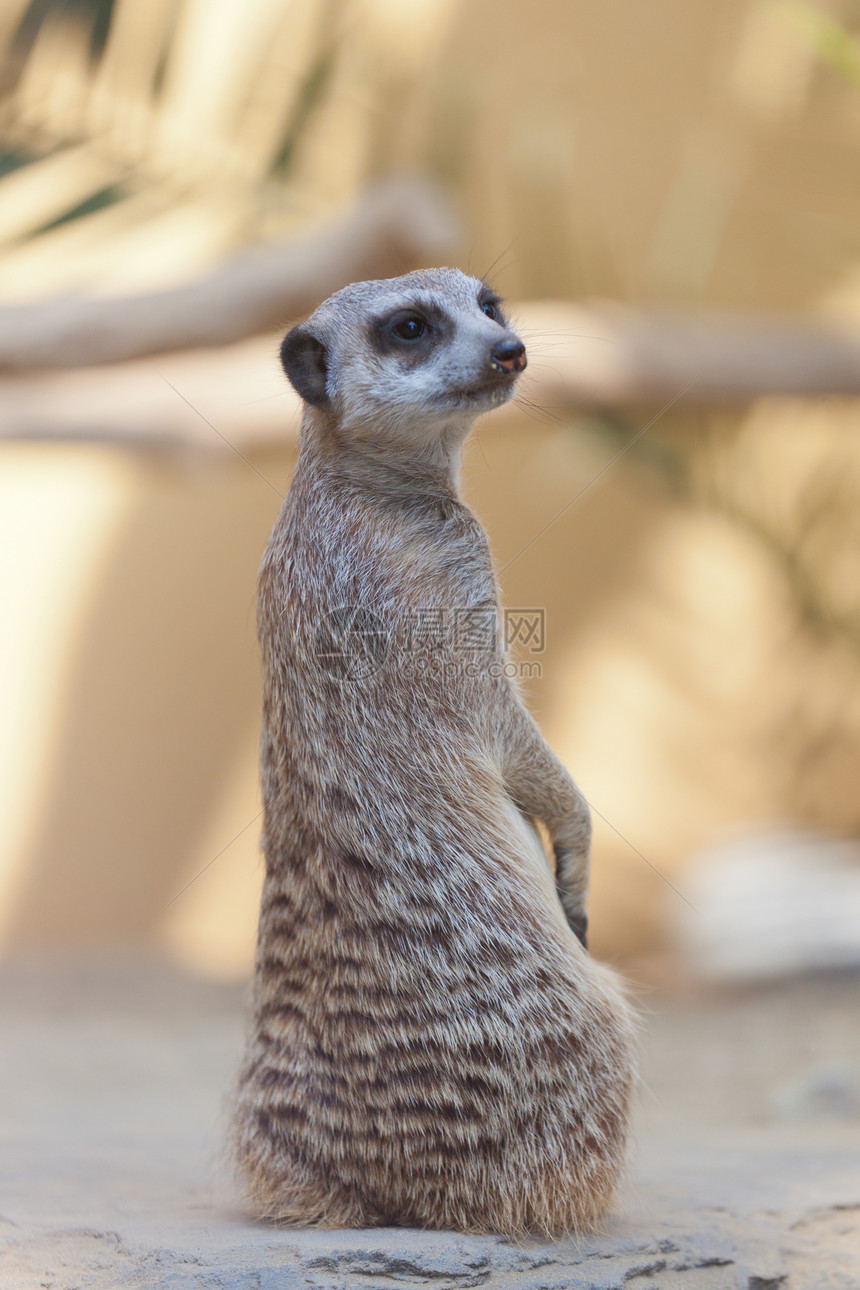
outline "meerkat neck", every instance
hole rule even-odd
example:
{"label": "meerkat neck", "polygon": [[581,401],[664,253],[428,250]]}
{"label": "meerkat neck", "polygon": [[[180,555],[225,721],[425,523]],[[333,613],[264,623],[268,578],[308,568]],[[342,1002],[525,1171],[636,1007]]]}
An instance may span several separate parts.
{"label": "meerkat neck", "polygon": [[320,424],[322,419],[314,417],[313,424],[304,423],[301,438],[301,456],[307,465],[316,464],[369,492],[391,496],[409,496],[419,492],[459,496],[459,479],[462,444],[471,425],[446,428],[422,442],[396,438],[389,433],[375,434],[372,427],[343,427],[336,424]]}

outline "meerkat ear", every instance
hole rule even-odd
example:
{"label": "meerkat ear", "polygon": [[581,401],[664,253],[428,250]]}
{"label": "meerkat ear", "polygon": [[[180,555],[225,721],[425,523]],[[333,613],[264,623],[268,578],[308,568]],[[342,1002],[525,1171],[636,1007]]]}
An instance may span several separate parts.
{"label": "meerkat ear", "polygon": [[289,330],[281,345],[280,356],[284,371],[293,386],[304,400],[317,407],[324,407],[328,401],[326,388],[327,374],[327,353],[325,345],[302,324]]}

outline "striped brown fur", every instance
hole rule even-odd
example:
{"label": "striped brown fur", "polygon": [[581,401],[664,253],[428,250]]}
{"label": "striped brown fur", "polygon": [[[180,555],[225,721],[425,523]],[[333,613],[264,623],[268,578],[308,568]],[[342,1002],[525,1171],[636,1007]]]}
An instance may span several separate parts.
{"label": "striped brown fur", "polygon": [[[499,604],[486,533],[459,497],[454,462],[475,415],[510,396],[516,373],[489,360],[500,339],[513,337],[497,301],[486,314],[486,287],[454,269],[350,287],[327,301],[284,345],[284,366],[307,401],[297,472],[262,561],[258,608],[264,679],[262,770],[266,869],[248,1047],[236,1094],[234,1139],[238,1168],[256,1213],[288,1223],[345,1226],[401,1224],[472,1231],[561,1233],[593,1225],[610,1200],[621,1170],[633,1078],[630,1014],[615,977],[582,948],[589,843],[588,809],[504,673],[503,641],[467,647],[452,634],[452,614]],[[429,321],[422,355],[386,322],[405,309]],[[556,856],[552,871],[533,823],[546,823]],[[364,629],[341,642],[340,631],[351,622]],[[383,345],[369,328],[388,328]]]}

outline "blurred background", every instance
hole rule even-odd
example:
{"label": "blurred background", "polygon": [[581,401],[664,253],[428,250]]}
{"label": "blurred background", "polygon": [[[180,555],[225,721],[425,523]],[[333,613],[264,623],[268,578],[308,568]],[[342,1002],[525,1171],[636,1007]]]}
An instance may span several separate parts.
{"label": "blurred background", "polygon": [[546,647],[526,691],[546,732],[594,808],[593,948],[645,983],[757,977],[860,962],[860,9],[854,0],[539,0],[182,0],[1,0],[0,5],[0,816],[0,956],[76,954],[120,947],[153,953],[208,981],[244,981],[251,967],[261,873],[257,767],[260,679],[254,624],[255,571],[295,462],[298,407],[275,362],[279,333],[342,282],[447,261],[488,277],[508,299],[529,343],[530,383],[515,408],[481,423],[467,450],[464,491],[490,531],[507,605],[546,610]]}
{"label": "blurred background", "polygon": [[[343,283],[447,262],[487,277],[507,299],[530,353],[517,401],[480,422],[465,451],[463,490],[489,530],[507,606],[545,613],[544,649],[517,638],[529,703],[594,810],[591,949],[627,974],[644,1020],[633,1189],[621,1206],[648,1257],[628,1273],[636,1279],[676,1259],[665,1286],[856,1288],[860,1231],[860,71],[859,0],[75,0],[0,0],[0,1032],[0,1236],[4,1287],[258,1284],[265,1230],[236,1223],[236,1198],[216,1165],[223,1100],[239,1061],[261,882],[255,582],[261,554],[295,464],[300,408],[276,361],[282,332]],[[218,1261],[231,1240],[247,1254],[248,1279],[230,1280]]]}

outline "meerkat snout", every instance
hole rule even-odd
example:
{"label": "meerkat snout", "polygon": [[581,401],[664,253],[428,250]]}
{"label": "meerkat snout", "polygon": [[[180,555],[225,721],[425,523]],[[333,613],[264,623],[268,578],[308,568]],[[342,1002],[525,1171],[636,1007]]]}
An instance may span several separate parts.
{"label": "meerkat snout", "polygon": [[495,371],[500,369],[508,373],[519,373],[526,369],[527,363],[526,353],[524,344],[516,336],[500,340],[492,349],[492,365]]}

